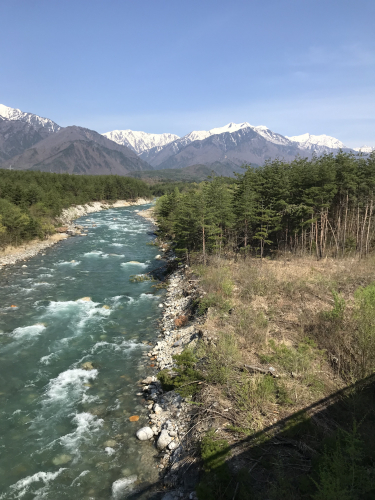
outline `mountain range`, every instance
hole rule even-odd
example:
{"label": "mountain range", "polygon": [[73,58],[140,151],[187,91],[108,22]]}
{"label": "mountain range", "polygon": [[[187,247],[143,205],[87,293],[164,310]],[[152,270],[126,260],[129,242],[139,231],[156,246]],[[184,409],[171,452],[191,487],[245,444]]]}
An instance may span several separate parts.
{"label": "mountain range", "polygon": [[[128,130],[114,130],[103,134],[78,126],[61,127],[50,119],[5,106],[0,104],[0,168],[25,169],[97,175],[102,174],[134,175],[138,177],[177,178],[200,178],[213,171],[221,175],[230,175],[240,171],[243,164],[262,165],[266,160],[279,158],[289,162],[297,156],[310,158],[313,154],[336,153],[340,149],[347,151],[356,151],[346,147],[340,140],[324,135],[319,136],[307,134],[289,137],[274,132],[265,126],[253,126],[246,122],[240,124],[230,123],[225,126],[209,130],[193,131],[182,137],[169,133],[157,134]],[[155,174],[155,170],[170,171],[170,174]],[[370,153],[372,148],[364,147],[361,152]],[[178,169],[186,169],[183,175],[178,175]]]}

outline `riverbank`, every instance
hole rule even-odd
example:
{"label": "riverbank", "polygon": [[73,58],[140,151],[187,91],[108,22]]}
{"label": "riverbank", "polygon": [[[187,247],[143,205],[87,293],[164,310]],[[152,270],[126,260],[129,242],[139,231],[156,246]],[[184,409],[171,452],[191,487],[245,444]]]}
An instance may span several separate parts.
{"label": "riverbank", "polygon": [[[149,411],[149,425],[138,430],[136,435],[141,441],[153,439],[157,452],[158,468],[160,472],[160,479],[163,485],[169,491],[164,495],[163,500],[184,499],[196,499],[195,486],[197,479],[197,469],[193,466],[196,460],[191,454],[191,417],[196,412],[191,397],[183,397],[175,391],[163,391],[162,384],[155,375],[141,381],[142,391],[146,407]],[[186,348],[194,349],[201,334],[200,321],[193,313],[193,305],[199,294],[196,282],[189,279],[188,272],[184,265],[180,265],[177,270],[169,276],[167,291],[164,302],[160,304],[163,308],[162,315],[159,325],[159,339],[151,350],[145,354],[159,371],[167,370],[173,374],[176,364],[173,357],[182,353]]]}
{"label": "riverbank", "polygon": [[[150,376],[140,382],[146,407],[149,412],[149,426],[138,429],[136,434],[139,440],[153,440],[157,452],[158,468],[160,472],[160,480],[166,492],[161,500],[187,499],[196,499],[195,487],[198,480],[198,471],[195,463],[196,459],[192,450],[195,446],[192,439],[192,417],[195,413],[194,403],[190,397],[183,397],[176,391],[163,391],[163,386],[156,376]],[[201,325],[201,319],[194,314],[194,303],[200,296],[199,282],[191,277],[189,268],[181,263],[166,279],[167,285],[165,299],[160,305],[162,309],[162,317],[159,323],[159,329],[158,340],[150,351],[144,354],[157,369],[158,375],[162,370],[175,376],[176,362],[173,356],[180,355],[186,349],[193,350],[202,334]],[[174,255],[169,253],[169,245],[164,242],[158,242],[160,251],[165,253],[165,257],[169,264],[174,263]],[[156,221],[153,208],[138,212],[138,214],[156,225]]]}
{"label": "riverbank", "polygon": [[0,270],[3,266],[12,265],[18,262],[25,261],[57,243],[77,233],[77,228],[72,226],[72,222],[76,219],[83,216],[111,208],[116,208],[143,205],[151,202],[151,200],[140,198],[134,201],[118,200],[112,204],[105,202],[94,202],[83,205],[76,205],[63,210],[61,214],[56,220],[57,224],[62,226],[63,232],[59,232],[50,236],[44,240],[36,239],[15,247],[13,246],[8,246],[0,250]]}
{"label": "riverbank", "polygon": [[[178,366],[173,356],[189,351],[193,353],[192,365],[202,377],[201,390],[195,394],[194,399],[181,397],[174,391],[162,392],[162,386],[157,379],[146,380],[143,388],[150,412],[149,431],[159,452],[158,456],[161,480],[168,491],[161,500],[197,498],[210,498],[247,499],[250,491],[254,492],[254,498],[305,498],[306,488],[314,492],[326,488],[319,468],[331,459],[325,445],[340,451],[342,433],[358,438],[357,446],[369,461],[373,461],[373,450],[366,444],[372,442],[371,418],[363,417],[367,408],[372,408],[373,379],[364,377],[359,358],[355,359],[362,322],[356,311],[365,304],[360,298],[372,290],[375,273],[374,260],[294,258],[261,261],[251,258],[238,260],[210,255],[204,267],[198,260],[189,267],[182,266],[170,277],[161,322],[160,341],[146,354],[159,369],[168,373],[168,383],[172,388]],[[373,350],[366,350],[368,366],[374,361]],[[353,423],[362,419],[365,423],[359,431],[353,429]],[[373,479],[369,477],[362,491],[373,488]],[[335,471],[328,470],[330,480],[336,480]],[[265,460],[264,456],[273,456],[272,464]],[[342,468],[349,473],[344,459]],[[358,474],[363,465],[356,464]],[[314,460],[320,465],[314,469]]]}

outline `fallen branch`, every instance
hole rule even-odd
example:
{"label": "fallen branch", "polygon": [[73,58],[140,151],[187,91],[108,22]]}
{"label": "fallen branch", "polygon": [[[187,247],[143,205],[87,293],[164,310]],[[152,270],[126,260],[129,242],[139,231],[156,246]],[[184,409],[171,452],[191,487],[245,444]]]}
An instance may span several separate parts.
{"label": "fallen branch", "polygon": [[192,384],[205,385],[210,385],[201,381],[193,381],[188,383],[187,383],[180,386],[176,387],[177,390],[181,388]]}
{"label": "fallen branch", "polygon": [[223,418],[231,421],[234,423],[236,423],[236,421],[232,418],[228,416],[222,414],[214,410],[208,409],[204,410],[207,411],[209,411],[217,414]]}
{"label": "fallen branch", "polygon": [[267,369],[259,367],[253,365],[249,365],[243,364],[244,368],[248,370],[248,371],[261,373],[264,374],[269,374],[274,377],[277,378],[280,376],[276,373],[276,370],[272,367],[268,367]]}

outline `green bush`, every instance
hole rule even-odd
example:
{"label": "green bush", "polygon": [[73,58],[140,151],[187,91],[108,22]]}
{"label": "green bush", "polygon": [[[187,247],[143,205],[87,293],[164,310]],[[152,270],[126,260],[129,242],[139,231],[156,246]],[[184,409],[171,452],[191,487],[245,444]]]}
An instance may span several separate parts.
{"label": "green bush", "polygon": [[169,391],[170,390],[174,390],[182,396],[187,397],[196,393],[199,389],[198,383],[192,383],[192,382],[204,380],[204,378],[202,374],[194,368],[197,360],[193,352],[189,349],[185,349],[180,355],[175,355],[173,358],[177,366],[176,370],[177,374],[176,376],[172,378],[167,370],[159,371],[158,378],[162,384],[163,390]]}
{"label": "green bush", "polygon": [[354,316],[357,323],[357,338],[360,360],[360,375],[364,377],[372,373],[375,369],[375,283],[374,283],[364,288],[359,288],[355,293],[355,309]]}
{"label": "green bush", "polygon": [[230,452],[229,445],[227,441],[222,439],[218,440],[214,440],[213,437],[216,432],[212,430],[205,435],[202,440],[201,445],[201,456],[204,463],[204,467],[206,471],[210,471],[216,469],[220,467],[224,464],[226,459]]}
{"label": "green bush", "polygon": [[318,471],[317,476],[314,480],[317,490],[311,497],[315,500],[354,500],[375,498],[375,480],[374,469],[365,466],[363,458],[363,443],[359,434],[356,423],[354,422],[352,431],[348,432],[343,430],[339,430],[333,439],[327,440],[323,452],[318,461],[316,467]]}
{"label": "green bush", "polygon": [[340,296],[340,294],[335,291],[333,291],[334,306],[332,310],[327,312],[323,313],[323,316],[327,319],[333,321],[340,322],[343,320],[345,311],[346,305],[344,298]]}
{"label": "green bush", "polygon": [[260,355],[261,361],[268,364],[273,363],[278,365],[288,372],[305,373],[309,371],[312,363],[316,360],[321,360],[324,352],[318,349],[314,341],[306,337],[303,341],[298,344],[297,348],[289,347],[284,344],[276,345],[275,341],[270,339],[269,344],[273,351],[273,354]]}
{"label": "green bush", "polygon": [[241,354],[237,344],[236,338],[232,335],[228,333],[222,333],[219,337],[216,346],[212,347],[207,350],[207,380],[212,383],[224,385],[228,383],[232,376],[234,368],[238,363],[241,357]]}
{"label": "green bush", "polygon": [[196,490],[199,500],[217,500],[217,498],[229,498],[228,487],[231,481],[231,476],[225,462],[230,453],[230,449],[227,441],[222,439],[216,440],[213,439],[215,431],[211,430],[203,438],[201,444],[201,456],[203,461],[205,473]]}

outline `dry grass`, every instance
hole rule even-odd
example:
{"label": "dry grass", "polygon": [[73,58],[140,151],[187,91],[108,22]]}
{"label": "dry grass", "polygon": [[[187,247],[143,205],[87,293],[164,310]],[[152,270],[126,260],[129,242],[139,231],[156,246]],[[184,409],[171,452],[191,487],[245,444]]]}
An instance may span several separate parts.
{"label": "dry grass", "polygon": [[[345,386],[349,377],[355,377],[353,366],[353,327],[349,320],[355,290],[360,286],[365,286],[375,280],[375,259],[370,259],[359,261],[354,259],[317,261],[311,258],[297,258],[289,260],[260,261],[253,259],[238,261],[212,257],[207,266],[195,266],[194,270],[200,277],[206,295],[203,300],[208,308],[204,328],[210,336],[218,339],[215,344],[205,347],[207,379],[212,385],[210,390],[206,389],[203,399],[206,409],[215,404],[216,411],[227,417],[228,421],[251,432],[257,431],[299,410]],[[346,315],[339,325],[326,320],[324,314],[332,310],[334,303],[332,291],[338,292],[347,305]],[[270,376],[240,371],[244,364],[265,367],[272,365],[280,376],[277,380]]]}

